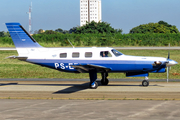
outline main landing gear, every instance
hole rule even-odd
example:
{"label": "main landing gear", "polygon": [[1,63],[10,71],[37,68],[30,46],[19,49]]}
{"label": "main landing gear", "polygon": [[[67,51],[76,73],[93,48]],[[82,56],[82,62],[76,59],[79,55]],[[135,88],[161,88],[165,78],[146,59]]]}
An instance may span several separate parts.
{"label": "main landing gear", "polygon": [[97,70],[92,68],[92,69],[89,70],[90,84],[90,88],[92,89],[96,89],[98,87],[98,83],[96,82],[97,76]]}
{"label": "main landing gear", "polygon": [[[96,82],[97,76],[97,70],[92,68],[92,69],[89,70],[90,84],[90,88],[92,89],[96,89],[98,87],[98,83]],[[109,81],[107,78],[108,77],[108,73],[107,72],[103,72],[102,74],[101,72],[102,77],[101,82],[102,85],[108,85]]]}
{"label": "main landing gear", "polygon": [[98,85],[99,84],[95,81],[94,83],[90,83],[90,88],[93,89],[97,89]]}
{"label": "main landing gear", "polygon": [[142,81],[142,86],[146,87],[150,85],[149,84],[148,77],[145,77],[145,80]]}

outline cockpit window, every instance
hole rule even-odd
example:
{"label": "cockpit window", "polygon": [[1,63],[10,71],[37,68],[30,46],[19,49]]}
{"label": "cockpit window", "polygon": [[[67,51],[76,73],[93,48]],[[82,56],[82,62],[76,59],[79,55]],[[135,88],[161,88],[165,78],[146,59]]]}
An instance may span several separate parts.
{"label": "cockpit window", "polygon": [[114,49],[111,50],[113,54],[117,57],[123,55],[122,53]]}

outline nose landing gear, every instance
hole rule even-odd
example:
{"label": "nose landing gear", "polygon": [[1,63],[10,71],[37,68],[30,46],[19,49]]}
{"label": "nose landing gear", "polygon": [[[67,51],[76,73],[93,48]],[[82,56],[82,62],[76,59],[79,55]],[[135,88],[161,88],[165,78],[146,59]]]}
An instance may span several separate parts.
{"label": "nose landing gear", "polygon": [[104,85],[108,85],[109,81],[107,78],[108,77],[108,73],[107,72],[103,72],[102,74],[101,72],[102,79],[101,80],[101,84]]}
{"label": "nose landing gear", "polygon": [[142,86],[146,87],[150,85],[149,84],[148,77],[145,77],[145,80],[142,81]]}

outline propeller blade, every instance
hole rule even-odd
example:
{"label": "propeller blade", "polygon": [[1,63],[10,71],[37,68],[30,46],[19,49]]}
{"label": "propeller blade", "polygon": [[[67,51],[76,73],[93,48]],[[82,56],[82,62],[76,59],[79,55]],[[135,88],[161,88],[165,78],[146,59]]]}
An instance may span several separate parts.
{"label": "propeller blade", "polygon": [[167,60],[170,59],[170,52],[168,50],[168,56]]}
{"label": "propeller blade", "polygon": [[[166,59],[170,59],[170,51],[168,51],[168,58]],[[170,48],[170,44],[169,42],[169,46]]]}
{"label": "propeller blade", "polygon": [[[169,67],[167,67],[167,84],[169,80]],[[170,58],[170,51],[168,51],[168,56],[167,60],[171,59]],[[170,44],[169,42],[169,46],[170,48]]]}
{"label": "propeller blade", "polygon": [[167,84],[169,80],[169,67],[167,67]]}

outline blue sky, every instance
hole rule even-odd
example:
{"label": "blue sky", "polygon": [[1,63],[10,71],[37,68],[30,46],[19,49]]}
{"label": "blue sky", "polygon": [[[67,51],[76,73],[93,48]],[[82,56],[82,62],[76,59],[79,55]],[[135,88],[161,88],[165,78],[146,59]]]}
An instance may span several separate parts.
{"label": "blue sky", "polygon": [[[4,23],[9,22],[19,22],[23,25],[26,30],[28,30],[28,14],[25,13],[28,12],[31,1],[33,5],[32,14],[32,27],[33,31],[41,29],[48,30],[54,30],[58,28],[62,28],[64,30],[68,30],[73,27],[76,27],[80,25],[80,11],[79,4],[80,0],[1,0],[0,9],[0,31],[8,31]],[[141,24],[144,24],[152,22],[157,22],[161,20],[168,22],[168,23],[176,26],[180,31],[180,0],[102,0],[102,21],[104,21],[111,24],[111,26],[117,29],[122,29],[124,33],[128,33],[132,28],[137,26]]]}

